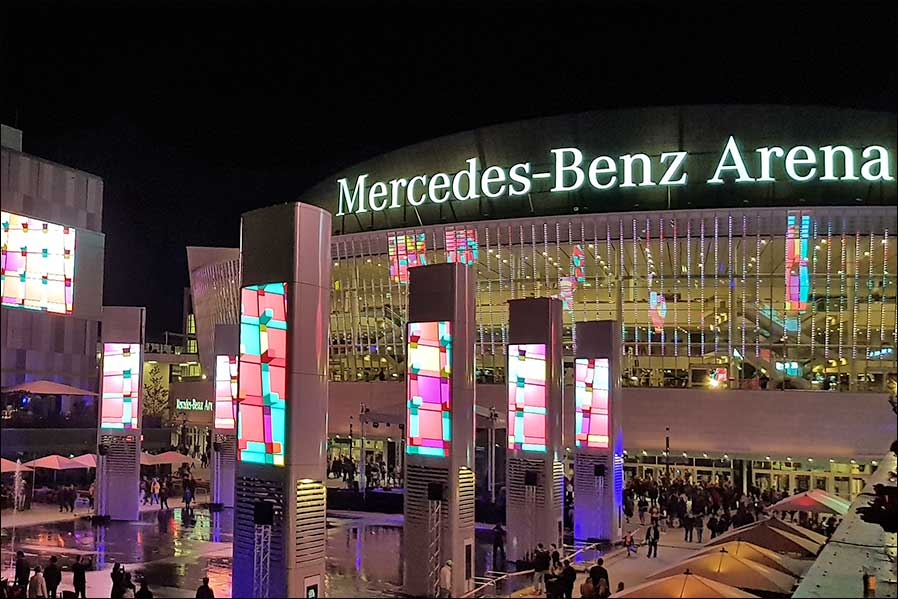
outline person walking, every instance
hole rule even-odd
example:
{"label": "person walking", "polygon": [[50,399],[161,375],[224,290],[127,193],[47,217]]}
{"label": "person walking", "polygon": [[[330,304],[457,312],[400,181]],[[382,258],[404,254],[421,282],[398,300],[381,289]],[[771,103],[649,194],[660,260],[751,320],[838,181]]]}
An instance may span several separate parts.
{"label": "person walking", "polygon": [[660,538],[660,531],[657,523],[648,528],[646,534],[646,543],[648,546],[648,552],[647,556],[650,558],[654,557],[657,558],[657,551]]}
{"label": "person walking", "polygon": [[497,559],[500,552],[504,561],[506,559],[505,548],[505,540],[506,532],[500,523],[497,523],[493,529],[493,558],[494,570]]}
{"label": "person walking", "polygon": [[570,560],[566,559],[563,562],[563,568],[559,576],[559,582],[561,589],[562,595],[564,599],[572,599],[573,590],[577,576],[576,572],[572,566]]}
{"label": "person walking", "polygon": [[717,535],[719,525],[716,513],[712,513],[707,522],[710,536],[710,539],[714,539]]}
{"label": "person walking", "polygon": [[121,589],[121,595],[122,599],[135,599],[135,587],[132,581],[131,573],[123,571],[123,577]]}
{"label": "person walking", "polygon": [[604,580],[606,588],[610,588],[610,579],[608,571],[604,566],[604,558],[599,558],[596,562],[596,564],[590,568],[588,573],[598,597],[600,582]]}
{"label": "person walking", "polygon": [[694,524],[698,543],[703,543],[702,539],[704,527],[704,517],[700,514],[695,517]]}
{"label": "person walking", "polygon": [[205,576],[202,580],[202,585],[198,588],[196,592],[195,599],[214,599],[214,593],[209,584],[209,578]]}
{"label": "person walking", "polygon": [[147,585],[146,578],[140,580],[140,587],[135,594],[135,599],[153,599],[154,595],[150,590]]}
{"label": "person walking", "polygon": [[45,569],[43,574],[47,589],[48,596],[53,599],[55,599],[57,595],[57,590],[61,582],[62,576],[61,571],[57,563],[57,557],[53,555],[50,559],[50,564]]}
{"label": "person walking", "polygon": [[29,585],[30,567],[22,551],[17,551],[16,556],[17,556],[15,564],[15,576],[14,585],[24,589]]}
{"label": "person walking", "polygon": [[680,519],[680,521],[684,531],[684,542],[692,542],[693,530],[693,523],[692,516],[688,513],[684,513]]}
{"label": "person walking", "polygon": [[79,555],[75,557],[75,562],[72,566],[74,591],[75,599],[86,599],[86,567],[82,560],[81,556]]}
{"label": "person walking", "polygon": [[447,598],[451,597],[452,571],[453,564],[452,560],[447,560],[441,568],[439,572],[439,591],[438,596]]}
{"label": "person walking", "polygon": [[631,554],[636,554],[637,551],[634,540],[632,532],[627,532],[625,535],[623,540],[627,550],[627,558],[629,558]]}
{"label": "person walking", "polygon": [[190,487],[185,480],[184,485],[183,493],[182,497],[185,509],[190,511],[190,504],[193,498],[192,496]]}
{"label": "person walking", "polygon": [[158,479],[154,477],[151,486],[151,496],[150,505],[156,504],[160,504],[160,493],[161,487],[160,483]]}
{"label": "person walking", "polygon": [[47,589],[44,577],[42,576],[40,566],[36,566],[34,569],[34,573],[29,582],[27,588],[27,598],[47,598]]}
{"label": "person walking", "polygon": [[542,543],[538,543],[533,559],[534,573],[534,586],[535,592],[539,595],[546,593],[546,586],[545,584],[546,574],[550,567],[550,554],[545,549]]}
{"label": "person walking", "polygon": [[645,517],[648,510],[649,504],[646,498],[643,495],[638,502],[638,512],[640,525],[645,525]]}

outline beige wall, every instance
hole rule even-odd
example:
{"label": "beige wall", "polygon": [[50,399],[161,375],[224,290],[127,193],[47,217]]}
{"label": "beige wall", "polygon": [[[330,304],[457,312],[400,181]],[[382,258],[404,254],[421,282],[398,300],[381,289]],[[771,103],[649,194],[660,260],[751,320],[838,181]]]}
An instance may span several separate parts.
{"label": "beige wall", "polygon": [[[862,393],[833,393],[809,391],[719,391],[697,389],[625,388],[624,392],[624,423],[625,447],[631,450],[661,450],[664,446],[665,426],[671,427],[671,447],[674,452],[721,454],[728,453],[732,457],[766,455],[821,460],[844,458],[877,459],[898,435],[898,425],[884,394]],[[391,414],[401,418],[404,408],[404,382],[373,382],[369,383],[331,383],[328,428],[330,434],[349,434],[350,416],[354,424],[354,433],[358,434],[359,403],[364,401],[373,412]],[[494,406],[503,415],[505,385],[478,385],[477,390],[477,406]],[[379,436],[394,436],[399,432],[381,427],[375,432]],[[572,397],[572,388],[567,388],[566,397]]]}

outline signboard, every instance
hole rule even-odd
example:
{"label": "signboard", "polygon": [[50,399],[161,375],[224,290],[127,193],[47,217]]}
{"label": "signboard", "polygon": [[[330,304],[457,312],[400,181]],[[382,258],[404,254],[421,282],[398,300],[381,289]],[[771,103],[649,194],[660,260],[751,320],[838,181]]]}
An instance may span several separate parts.
{"label": "signboard", "polygon": [[454,173],[414,173],[387,181],[374,181],[368,173],[358,175],[354,181],[345,177],[337,180],[338,208],[336,216],[421,206],[425,203],[441,204],[452,200],[458,202],[483,198],[518,197],[527,198],[533,189],[535,180],[546,180],[551,183],[550,193],[571,193],[587,186],[597,191],[622,190],[650,187],[675,187],[687,185],[693,177],[708,186],[735,184],[766,184],[779,182],[860,182],[894,181],[893,165],[887,147],[871,144],[860,149],[835,143],[814,147],[807,145],[742,147],[731,134],[715,157],[713,171],[690,173],[689,152],[674,150],[651,154],[638,152],[616,155],[586,156],[577,146],[548,149],[549,170],[537,173],[533,162],[522,162],[512,165],[481,165],[478,156],[465,160],[466,167]]}

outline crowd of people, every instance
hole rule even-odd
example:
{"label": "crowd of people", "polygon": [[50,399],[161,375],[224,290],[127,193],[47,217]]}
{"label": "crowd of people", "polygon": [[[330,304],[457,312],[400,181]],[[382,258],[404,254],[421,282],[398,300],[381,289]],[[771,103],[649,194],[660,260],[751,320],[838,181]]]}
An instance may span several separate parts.
{"label": "crowd of people", "polygon": [[[0,581],[0,599],[39,598],[50,598],[55,599],[71,592],[75,599],[87,599],[87,572],[93,570],[93,565],[89,557],[76,556],[71,566],[72,576],[72,591],[62,589],[62,569],[56,556],[50,557],[45,567],[37,565],[32,568],[22,550],[16,553],[15,571],[13,584],[9,585],[6,580]],[[145,578],[141,578],[136,587],[133,576],[120,563],[115,563],[110,573],[112,585],[109,599],[152,599],[154,595]],[[214,599],[214,593],[209,584],[209,577],[204,577],[196,592],[195,599]]]}
{"label": "crowd of people", "polygon": [[[367,489],[374,489],[379,488],[388,489],[401,485],[401,469],[399,465],[390,468],[381,455],[369,458],[365,465],[365,484]],[[357,485],[357,478],[359,469],[357,461],[348,456],[336,456],[331,460],[328,473],[330,478],[344,481],[350,489]]]}

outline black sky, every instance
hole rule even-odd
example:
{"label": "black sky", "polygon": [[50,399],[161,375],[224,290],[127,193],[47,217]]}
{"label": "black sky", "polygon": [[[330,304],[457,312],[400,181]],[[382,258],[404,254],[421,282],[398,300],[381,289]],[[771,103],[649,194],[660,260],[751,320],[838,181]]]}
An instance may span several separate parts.
{"label": "black sky", "polygon": [[410,5],[337,3],[315,7],[299,2],[62,2],[2,1],[2,122],[24,129],[24,151],[97,174],[105,179],[106,278],[103,301],[110,305],[147,305],[150,337],[164,330],[180,330],[181,289],[187,282],[185,245],[237,245],[239,215],[246,210],[298,198],[301,191],[344,166],[407,144],[492,123],[596,108],[701,103],[752,103],[819,104],[896,111],[896,3],[773,3],[607,2],[566,4],[476,3],[428,4],[429,13]]}

